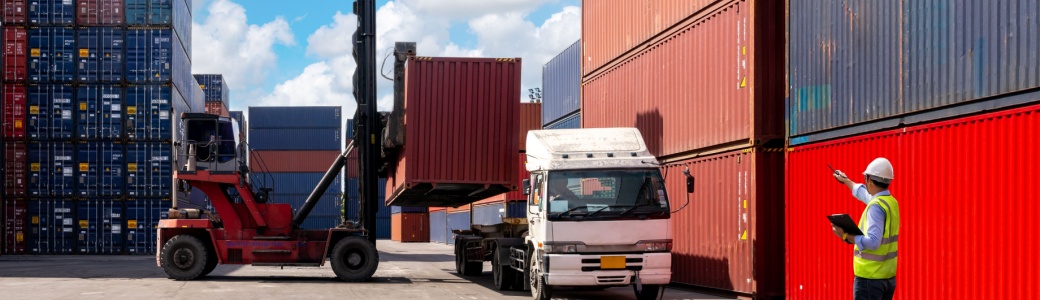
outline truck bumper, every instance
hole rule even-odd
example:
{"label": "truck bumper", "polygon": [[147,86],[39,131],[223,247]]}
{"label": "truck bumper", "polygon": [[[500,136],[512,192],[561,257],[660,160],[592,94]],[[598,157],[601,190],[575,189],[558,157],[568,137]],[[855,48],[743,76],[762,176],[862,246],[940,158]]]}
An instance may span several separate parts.
{"label": "truck bumper", "polygon": [[[556,286],[620,286],[634,284],[638,275],[641,284],[669,284],[671,275],[671,253],[644,253],[642,254],[591,255],[571,254],[554,254],[546,255],[548,262],[548,271],[545,276],[546,284]],[[624,256],[626,260],[625,269],[603,269],[601,263],[602,256]]]}

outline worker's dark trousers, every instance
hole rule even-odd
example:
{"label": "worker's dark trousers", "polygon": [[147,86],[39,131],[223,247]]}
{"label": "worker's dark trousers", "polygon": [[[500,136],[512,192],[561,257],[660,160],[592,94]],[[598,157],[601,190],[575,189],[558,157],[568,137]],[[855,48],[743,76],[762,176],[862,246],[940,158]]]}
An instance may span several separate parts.
{"label": "worker's dark trousers", "polygon": [[854,300],[892,300],[896,286],[896,281],[895,277],[888,279],[868,279],[856,277],[854,281]]}

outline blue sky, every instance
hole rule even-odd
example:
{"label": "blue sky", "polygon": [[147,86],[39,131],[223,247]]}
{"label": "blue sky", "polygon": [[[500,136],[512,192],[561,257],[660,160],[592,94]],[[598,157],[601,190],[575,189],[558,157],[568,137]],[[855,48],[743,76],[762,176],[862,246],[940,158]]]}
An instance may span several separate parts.
{"label": "blue sky", "polygon": [[[232,92],[231,110],[244,110],[247,106],[270,105],[338,105],[342,104],[348,113],[353,110],[353,99],[349,97],[349,80],[354,64],[349,59],[349,43],[330,40],[336,38],[349,38],[356,21],[350,11],[351,1],[308,0],[304,1],[264,0],[193,0],[193,73],[225,73]],[[524,57],[524,88],[540,86],[540,66],[580,37],[580,0],[379,0],[378,25],[381,46],[392,45],[393,41],[407,40],[419,42],[420,55],[436,56]],[[380,82],[380,108],[388,111],[389,82]],[[381,56],[385,49],[377,49]]]}

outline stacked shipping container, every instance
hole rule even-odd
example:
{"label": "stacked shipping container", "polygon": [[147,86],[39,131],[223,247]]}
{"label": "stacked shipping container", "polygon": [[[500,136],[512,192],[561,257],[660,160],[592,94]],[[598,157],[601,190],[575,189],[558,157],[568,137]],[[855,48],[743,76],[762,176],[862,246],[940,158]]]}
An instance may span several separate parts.
{"label": "stacked shipping container", "polygon": [[[634,127],[639,128],[650,151],[665,164],[672,206],[678,208],[690,200],[690,205],[672,215],[674,237],[672,281],[677,283],[737,292],[755,297],[770,297],[783,294],[782,219],[775,213],[783,202],[782,157],[777,148],[783,144],[783,39],[784,1],[726,0],[721,1],[592,1],[583,3],[582,63],[582,98],[580,116],[581,127]],[[686,196],[680,171],[686,167],[697,180],[695,193]]]}
{"label": "stacked shipping container", "polygon": [[[1037,292],[1035,275],[1040,263],[1030,252],[1036,243],[1018,238],[1010,228],[1021,228],[1038,209],[1028,194],[1029,181],[1040,164],[1032,153],[1040,124],[1040,100],[1040,61],[1036,53],[1038,21],[1036,4],[1017,1],[995,1],[984,3],[861,2],[844,4],[801,0],[790,2],[790,54],[790,81],[787,121],[790,147],[787,160],[786,243],[786,294],[793,299],[839,298],[851,294],[851,284],[844,279],[852,275],[850,247],[837,241],[816,221],[829,214],[848,213],[856,218],[866,206],[851,197],[848,189],[835,184],[828,169],[819,170],[829,163],[851,175],[856,175],[875,157],[887,157],[896,169],[891,191],[901,204],[901,222],[897,298],[1021,298]],[[973,237],[955,248],[943,247],[943,242],[966,236]],[[989,199],[1003,199],[995,206]],[[850,176],[860,182],[862,176]]]}
{"label": "stacked shipping container", "polygon": [[218,74],[195,74],[194,77],[197,80],[205,95],[205,112],[223,116],[229,116],[230,100],[229,93],[229,89],[222,75]]}
{"label": "stacked shipping container", "polygon": [[[341,153],[340,134],[343,120],[340,107],[249,107],[249,160],[250,168],[253,172],[252,181],[254,188],[273,188],[272,200],[277,203],[289,203],[294,211],[300,208],[334,161]],[[308,229],[319,229],[335,227],[341,222],[341,212],[343,208],[344,182],[343,177],[339,177],[328,188],[301,227]],[[297,143],[291,136],[306,137],[308,143]]]}
{"label": "stacked shipping container", "polygon": [[542,85],[544,90],[541,120],[545,129],[571,129],[580,128],[581,68],[581,41],[579,40],[563,51],[543,66],[542,75]]}
{"label": "stacked shipping container", "polygon": [[190,74],[190,11],[188,1],[108,0],[80,0],[74,1],[4,1],[3,26],[4,56],[3,73],[4,175],[4,253],[154,254],[154,229],[163,210],[171,205],[173,159],[171,143],[178,113],[202,108],[202,99],[193,97],[199,88]]}

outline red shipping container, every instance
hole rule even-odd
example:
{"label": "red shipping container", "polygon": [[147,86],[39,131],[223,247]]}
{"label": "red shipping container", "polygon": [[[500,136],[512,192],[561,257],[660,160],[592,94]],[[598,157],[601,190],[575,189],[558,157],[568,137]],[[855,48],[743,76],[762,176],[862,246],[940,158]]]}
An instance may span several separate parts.
{"label": "red shipping container", "polygon": [[387,182],[387,205],[410,206],[458,206],[516,189],[517,175],[516,165],[518,146],[521,64],[520,59],[417,57],[406,63],[404,106],[405,142],[396,159],[391,159],[392,165]]}
{"label": "red shipping container", "polygon": [[337,151],[250,151],[250,157],[249,162],[251,170],[279,173],[290,172],[322,173],[328,171],[341,152]]}
{"label": "red shipping container", "polygon": [[6,24],[25,24],[27,21],[27,0],[3,0],[3,13],[1,23]]}
{"label": "red shipping container", "polygon": [[4,196],[11,196],[16,197],[25,196],[27,192],[28,168],[26,143],[20,142],[6,142],[3,146],[3,157],[4,168],[2,176],[4,187]]}
{"label": "red shipping container", "polygon": [[220,116],[229,117],[229,110],[224,106],[222,102],[205,102],[205,112],[209,114],[220,115]]}
{"label": "red shipping container", "polygon": [[123,6],[124,0],[79,0],[77,6],[77,25],[122,25],[124,22],[124,17],[125,11]]}
{"label": "red shipping container", "polygon": [[[345,172],[346,178],[359,178],[358,174],[359,170],[359,163],[357,159],[357,151],[355,150],[349,153],[347,157],[347,161],[345,167]],[[345,143],[345,145],[349,145],[352,140],[348,138]]]}
{"label": "red shipping container", "polygon": [[[518,159],[518,175],[516,181],[517,189],[498,195],[475,202],[474,204],[479,204],[499,202],[509,200],[513,201],[518,200],[526,200],[527,196],[523,195],[523,191],[520,187],[522,180],[530,178],[530,173],[526,168],[526,161],[527,157],[525,153],[520,153]],[[526,136],[526,131],[523,135]]]}
{"label": "red shipping container", "polygon": [[585,80],[583,84],[582,128],[609,127],[638,127],[651,153],[657,156],[679,156],[685,153],[738,149],[782,140],[784,136],[784,30],[782,25],[784,18],[784,1],[739,0],[695,16],[694,22],[618,65]]}
{"label": "red shipping container", "polygon": [[20,28],[16,28],[8,27],[3,29],[4,50],[3,57],[3,79],[8,82],[15,81],[21,81],[27,79],[28,49],[28,41],[27,30]]}
{"label": "red shipping container", "polygon": [[531,130],[542,130],[542,103],[520,103],[519,130],[519,151],[526,151],[526,144],[527,132]]}
{"label": "red shipping container", "polygon": [[582,6],[582,34],[583,66],[584,74],[588,74],[609,63],[633,49],[644,44],[649,40],[704,9],[717,0],[598,0],[596,1],[583,1]]}
{"label": "red shipping container", "polygon": [[391,240],[401,242],[420,242],[425,243],[430,241],[429,215],[426,213],[400,213],[391,215]]}
{"label": "red shipping container", "polygon": [[1035,137],[1040,135],[1040,105],[1020,108],[791,148],[788,153],[786,219],[787,278],[786,295],[793,299],[830,299],[847,298],[852,292],[852,246],[840,242],[832,233],[825,216],[844,212],[858,219],[866,205],[851,197],[850,190],[835,182],[826,164],[843,171],[857,182],[863,181],[862,171],[875,157],[886,157],[893,163],[895,176],[890,190],[900,204],[901,222],[896,299],[1024,299],[1040,293],[1040,272],[1040,258],[1035,253],[1039,243],[1026,232],[1033,227],[1040,205],[1035,200],[1035,183],[1040,167],[1040,160],[1035,152],[1040,145]]}
{"label": "red shipping container", "polygon": [[20,140],[25,138],[26,132],[27,97],[24,85],[5,85],[2,87],[3,93],[3,115],[2,119],[3,133],[4,138],[10,140]]}
{"label": "red shipping container", "polygon": [[[784,287],[783,208],[783,149],[768,149],[752,148],[686,160],[664,166],[663,171],[672,208],[679,211],[670,216],[673,232],[672,281],[681,284],[731,291],[759,298],[782,296]],[[695,192],[686,194],[685,176],[681,172],[688,168],[695,181]]]}
{"label": "red shipping container", "polygon": [[0,218],[3,222],[2,243],[3,247],[1,252],[4,254],[24,254],[26,249],[25,245],[26,229],[26,204],[24,200],[18,199],[4,199],[0,201]]}

